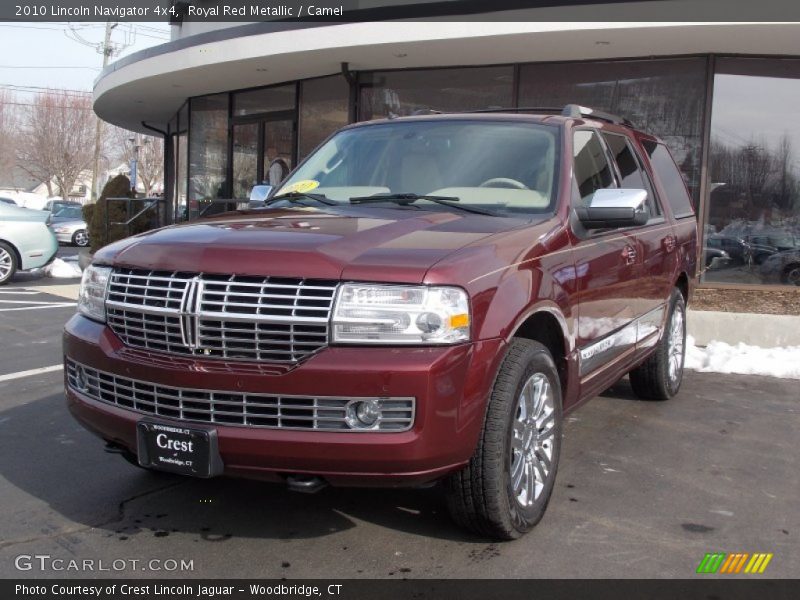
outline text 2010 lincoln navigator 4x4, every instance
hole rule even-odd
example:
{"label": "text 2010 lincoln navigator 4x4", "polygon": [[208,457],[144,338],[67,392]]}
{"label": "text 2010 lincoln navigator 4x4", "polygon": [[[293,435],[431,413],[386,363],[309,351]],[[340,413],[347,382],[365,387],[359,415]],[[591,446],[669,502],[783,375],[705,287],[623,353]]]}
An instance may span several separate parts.
{"label": "text 2010 lincoln navigator 4x4", "polygon": [[84,273],[77,314],[67,323],[64,340],[67,403],[73,415],[112,448],[140,466],[203,477],[225,474],[286,482],[291,488],[312,491],[324,485],[411,486],[442,480],[454,520],[473,530],[499,539],[517,538],[541,520],[553,488],[560,452],[564,415],[628,373],[637,396],[665,400],[676,394],[682,381],[686,307],[695,271],[696,223],[684,181],[664,143],[615,117],[570,105],[560,114],[429,114],[350,125],[331,136],[270,194],[263,209],[234,212],[129,238],[101,249]]}

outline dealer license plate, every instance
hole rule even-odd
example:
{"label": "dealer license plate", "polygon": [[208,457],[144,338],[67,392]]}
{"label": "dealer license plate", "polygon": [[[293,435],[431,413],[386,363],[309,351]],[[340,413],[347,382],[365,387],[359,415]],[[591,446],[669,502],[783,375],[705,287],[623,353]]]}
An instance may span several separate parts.
{"label": "dealer license plate", "polygon": [[137,423],[138,453],[140,466],[196,477],[210,477],[222,473],[222,463],[218,449],[216,429],[191,428],[150,420],[142,420]]}

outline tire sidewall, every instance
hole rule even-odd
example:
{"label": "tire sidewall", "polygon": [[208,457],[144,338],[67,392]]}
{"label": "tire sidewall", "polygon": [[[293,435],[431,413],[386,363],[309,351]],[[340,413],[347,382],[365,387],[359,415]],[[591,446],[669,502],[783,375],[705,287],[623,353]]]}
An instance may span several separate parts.
{"label": "tire sidewall", "polygon": [[[685,302],[680,291],[676,289],[673,293],[670,303],[670,307],[668,319],[662,344],[663,346],[662,350],[664,358],[662,362],[664,371],[662,375],[664,380],[665,387],[669,397],[675,396],[680,389],[682,382],[685,362],[687,330]],[[682,333],[683,341],[683,348],[678,378],[674,382],[669,375],[669,361],[670,339],[673,319],[677,309],[683,313]]]}
{"label": "tire sidewall", "polygon": [[[526,356],[527,360],[523,368],[516,365],[516,382],[512,396],[505,399],[506,419],[505,438],[502,445],[504,452],[502,489],[504,493],[503,501],[512,526],[520,535],[531,529],[542,519],[550,499],[555,482],[560,455],[562,432],[562,400],[560,383],[555,365],[548,351],[540,344],[534,342]],[[554,395],[554,430],[551,469],[544,487],[538,499],[529,507],[522,507],[515,498],[511,481],[511,459],[510,444],[513,434],[513,426],[516,415],[517,400],[526,382],[534,373],[541,373],[547,378]]]}
{"label": "tire sidewall", "polygon": [[11,258],[11,268],[6,278],[4,279],[0,279],[0,285],[4,285],[10,281],[14,276],[19,266],[17,262],[17,258],[14,249],[7,244],[0,241],[0,247],[8,253]]}

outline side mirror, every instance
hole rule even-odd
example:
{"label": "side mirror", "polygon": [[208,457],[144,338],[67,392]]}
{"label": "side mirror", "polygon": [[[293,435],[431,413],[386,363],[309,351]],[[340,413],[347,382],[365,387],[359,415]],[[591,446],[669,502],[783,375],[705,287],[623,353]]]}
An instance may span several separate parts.
{"label": "side mirror", "polygon": [[249,198],[249,208],[256,208],[264,206],[265,201],[273,189],[273,186],[264,184],[254,186],[251,190]]}
{"label": "side mirror", "polygon": [[595,192],[587,206],[575,208],[578,220],[588,229],[629,227],[643,225],[647,223],[649,216],[646,202],[647,198],[647,191],[640,189],[600,189]]}
{"label": "side mirror", "polygon": [[268,197],[272,190],[273,186],[264,184],[262,185],[255,185],[251,190],[249,198],[250,201],[264,201]]}

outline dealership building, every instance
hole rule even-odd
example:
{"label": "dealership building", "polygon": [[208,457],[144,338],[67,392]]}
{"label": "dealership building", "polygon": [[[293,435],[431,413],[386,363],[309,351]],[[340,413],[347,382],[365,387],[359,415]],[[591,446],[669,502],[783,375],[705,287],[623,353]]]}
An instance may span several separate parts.
{"label": "dealership building", "polygon": [[[700,283],[711,287],[800,286],[800,103],[800,23],[714,22],[725,17],[726,1],[667,2],[612,2],[603,13],[608,20],[585,22],[580,1],[567,8],[537,8],[471,16],[473,20],[455,21],[445,15],[436,20],[330,23],[287,21],[248,23],[177,22],[172,27],[172,41],[120,59],[103,71],[95,85],[95,110],[103,120],[144,133],[166,136],[165,194],[177,217],[193,214],[204,201],[216,198],[246,198],[253,184],[278,180],[337,128],[352,122],[414,113],[422,110],[451,111],[522,107],[558,107],[572,102],[617,114],[666,141],[683,173],[695,203],[704,250]],[[708,22],[648,22],[654,11],[702,5],[708,9]]]}

